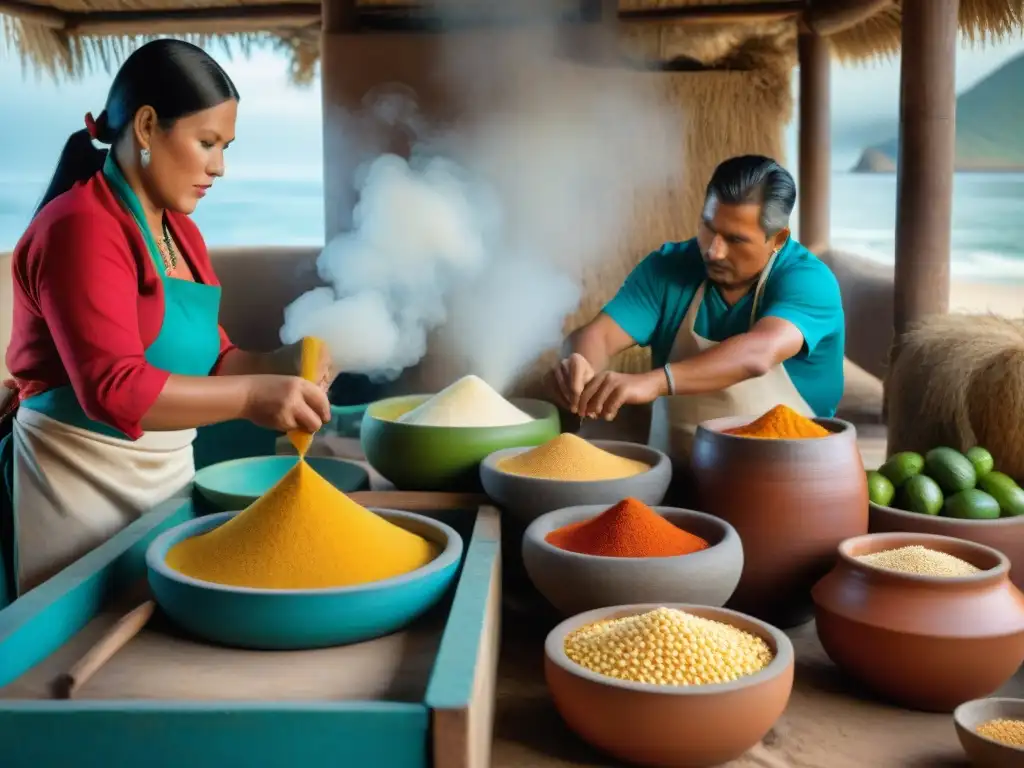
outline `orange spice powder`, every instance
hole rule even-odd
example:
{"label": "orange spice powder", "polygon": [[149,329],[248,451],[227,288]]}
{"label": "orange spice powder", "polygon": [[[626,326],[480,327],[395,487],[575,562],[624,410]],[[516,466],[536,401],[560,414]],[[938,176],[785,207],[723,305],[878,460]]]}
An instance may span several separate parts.
{"label": "orange spice powder", "polygon": [[561,549],[582,554],[610,557],[665,557],[685,555],[708,548],[708,541],[677,527],[639,500],[627,497],[594,518],[570,524],[550,532],[545,538],[547,542]]}
{"label": "orange spice powder", "polygon": [[759,418],[749,424],[722,431],[726,434],[765,439],[794,439],[817,438],[831,436],[831,432],[815,422],[801,415],[786,405],[777,405]]}

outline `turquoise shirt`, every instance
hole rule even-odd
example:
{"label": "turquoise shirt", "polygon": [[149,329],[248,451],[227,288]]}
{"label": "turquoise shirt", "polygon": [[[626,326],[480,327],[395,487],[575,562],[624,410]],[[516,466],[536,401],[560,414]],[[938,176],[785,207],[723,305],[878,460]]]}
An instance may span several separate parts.
{"label": "turquoise shirt", "polygon": [[[805,401],[819,417],[833,417],[843,392],[845,323],[839,286],[831,270],[792,237],[780,251],[767,278],[755,318],[778,317],[792,322],[805,338],[802,350],[784,363],[785,370]],[[639,346],[650,347],[655,368],[667,364],[674,341],[699,285],[708,277],[695,239],[679,243],[667,243],[640,262],[604,310]],[[695,333],[718,343],[749,330],[754,288],[731,308],[709,282],[695,322]]]}

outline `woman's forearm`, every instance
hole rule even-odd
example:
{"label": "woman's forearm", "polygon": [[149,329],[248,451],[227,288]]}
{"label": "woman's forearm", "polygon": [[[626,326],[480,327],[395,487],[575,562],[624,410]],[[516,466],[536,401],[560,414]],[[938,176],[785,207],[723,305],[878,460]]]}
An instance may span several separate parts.
{"label": "woman's forearm", "polygon": [[270,374],[281,373],[280,366],[280,352],[258,353],[250,352],[235,348],[227,352],[221,360],[215,371],[215,376],[232,376]]}
{"label": "woman's forearm", "polygon": [[199,377],[170,375],[160,394],[141,421],[142,428],[146,431],[170,431],[194,428],[246,417],[251,379],[243,375]]}

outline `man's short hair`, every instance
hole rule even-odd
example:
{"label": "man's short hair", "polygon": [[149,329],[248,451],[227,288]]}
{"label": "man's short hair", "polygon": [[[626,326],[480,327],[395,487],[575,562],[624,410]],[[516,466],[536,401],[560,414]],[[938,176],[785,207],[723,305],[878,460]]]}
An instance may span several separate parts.
{"label": "man's short hair", "polygon": [[771,237],[787,227],[796,201],[796,186],[792,175],[773,159],[758,155],[742,155],[725,160],[715,170],[707,186],[705,204],[714,196],[718,202],[732,205],[761,204],[760,225],[767,236]]}

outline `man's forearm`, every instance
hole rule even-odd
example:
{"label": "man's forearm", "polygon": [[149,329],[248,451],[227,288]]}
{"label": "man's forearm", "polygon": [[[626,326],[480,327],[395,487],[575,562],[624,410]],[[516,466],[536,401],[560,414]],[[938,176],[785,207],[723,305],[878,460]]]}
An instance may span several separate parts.
{"label": "man's forearm", "polygon": [[[737,383],[762,376],[770,370],[772,350],[757,338],[744,334],[729,339],[689,359],[670,364],[677,395],[693,395],[719,391]],[[656,370],[651,374],[660,377],[661,395],[669,394],[669,385],[663,370]]]}
{"label": "man's forearm", "polygon": [[563,346],[562,357],[566,358],[572,354],[579,354],[587,360],[595,373],[605,370],[610,362],[610,358],[606,350],[606,345],[603,340],[595,334],[587,333],[587,326],[570,334],[566,339]]}

